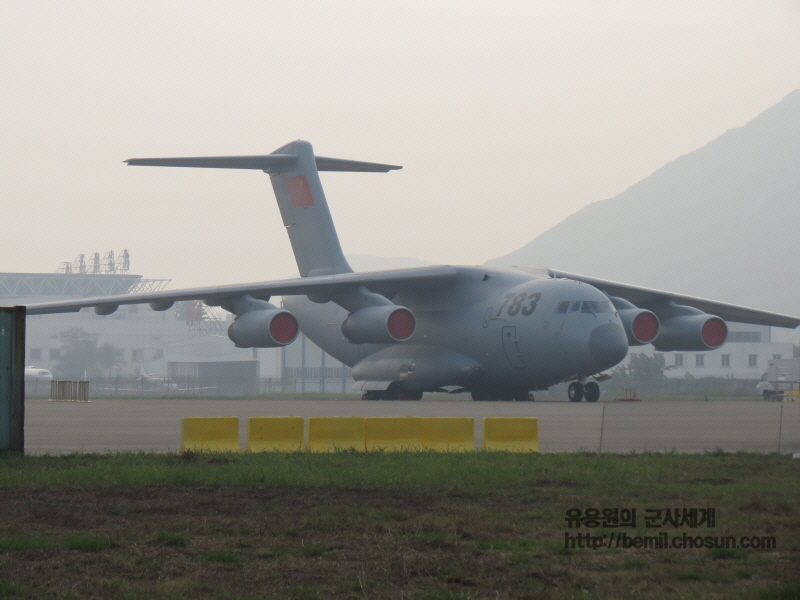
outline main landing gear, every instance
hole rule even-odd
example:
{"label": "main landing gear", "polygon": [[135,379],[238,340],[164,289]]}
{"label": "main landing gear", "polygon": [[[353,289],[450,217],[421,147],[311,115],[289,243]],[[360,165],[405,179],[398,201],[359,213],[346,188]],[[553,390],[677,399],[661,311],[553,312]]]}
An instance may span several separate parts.
{"label": "main landing gear", "polygon": [[422,399],[423,392],[411,392],[405,391],[395,385],[390,385],[387,390],[370,390],[365,392],[362,396],[362,400],[408,400],[417,401]]}
{"label": "main landing gear", "polygon": [[600,394],[600,390],[599,385],[595,382],[590,382],[585,384],[575,381],[570,384],[568,388],[568,397],[571,402],[580,402],[583,398],[588,402],[595,402],[599,400]]}
{"label": "main landing gear", "polygon": [[534,395],[526,390],[509,390],[487,389],[472,390],[471,394],[473,401],[535,401]]}

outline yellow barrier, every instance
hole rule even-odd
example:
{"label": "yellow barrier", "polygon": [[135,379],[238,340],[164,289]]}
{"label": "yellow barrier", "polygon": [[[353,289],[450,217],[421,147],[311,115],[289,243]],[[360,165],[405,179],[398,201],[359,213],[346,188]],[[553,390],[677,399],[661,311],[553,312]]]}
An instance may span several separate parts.
{"label": "yellow barrier", "polygon": [[422,417],[370,417],[365,419],[365,446],[367,451],[392,451],[419,450],[423,449],[422,432]]}
{"label": "yellow barrier", "polygon": [[496,450],[518,452],[539,452],[538,439],[538,419],[531,417],[483,417],[483,427],[482,450]]}
{"label": "yellow barrier", "polygon": [[352,417],[308,417],[308,440],[307,449],[312,452],[334,452],[338,450],[350,450],[365,451],[365,417]]}
{"label": "yellow barrier", "polygon": [[[474,451],[474,419],[470,417],[352,417],[308,417],[308,450],[312,452],[332,452],[341,450],[372,451],[430,450],[441,452]],[[238,417],[186,417],[182,419],[180,451],[240,452]],[[304,418],[293,417],[252,417],[248,419],[245,452],[282,451],[299,451],[303,448]],[[538,419],[529,417],[484,417],[481,449],[523,452],[538,452]]]}
{"label": "yellow barrier", "polygon": [[304,426],[304,421],[303,417],[288,416],[290,417],[249,417],[247,423],[247,434],[245,446],[245,452],[291,452],[303,450]]}
{"label": "yellow barrier", "polygon": [[421,419],[422,448],[426,450],[445,452],[475,451],[474,419],[470,417],[426,417]]}
{"label": "yellow barrier", "polygon": [[181,428],[181,444],[180,451],[240,452],[239,433],[239,417],[228,416],[226,417],[186,417],[182,419]]}
{"label": "yellow barrier", "polygon": [[800,402],[800,391],[796,390],[790,391],[783,391],[783,402]]}

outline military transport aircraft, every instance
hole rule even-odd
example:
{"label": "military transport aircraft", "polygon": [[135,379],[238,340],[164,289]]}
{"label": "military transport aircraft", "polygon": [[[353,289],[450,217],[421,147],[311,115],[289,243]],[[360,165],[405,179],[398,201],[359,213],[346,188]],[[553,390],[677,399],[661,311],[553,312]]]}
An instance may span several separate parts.
{"label": "military transport aircraft", "polygon": [[[426,390],[469,391],[475,400],[504,399],[528,400],[531,392],[569,381],[569,400],[597,402],[606,372],[626,358],[629,346],[652,344],[659,351],[702,351],[718,348],[725,342],[728,330],[725,321],[792,328],[800,325],[798,318],[542,268],[505,268],[474,266],[437,266],[354,273],[344,258],[317,171],[386,172],[402,167],[315,156],[309,142],[295,141],[266,156],[130,159],[127,165],[246,169],[262,170],[269,175],[296,259],[301,278],[284,280],[71,300],[28,305],[28,314],[72,312],[91,306],[100,315],[112,314],[122,304],[149,303],[154,310],[167,310],[177,301],[201,299],[236,315],[227,335],[239,347],[279,347],[291,343],[301,330],[325,351],[352,368],[356,389],[363,390],[365,399],[419,399]],[[282,308],[270,302],[272,296],[283,296]]]}

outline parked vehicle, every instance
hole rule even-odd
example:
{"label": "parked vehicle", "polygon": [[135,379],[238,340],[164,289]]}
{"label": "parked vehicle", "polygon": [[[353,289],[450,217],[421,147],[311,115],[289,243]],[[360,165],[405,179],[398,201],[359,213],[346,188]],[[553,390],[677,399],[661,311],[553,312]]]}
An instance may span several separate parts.
{"label": "parked vehicle", "polygon": [[800,394],[800,358],[794,358],[790,359],[779,359],[768,361],[768,367],[757,386],[758,393],[766,400],[774,400],[781,401],[787,395],[796,395]]}

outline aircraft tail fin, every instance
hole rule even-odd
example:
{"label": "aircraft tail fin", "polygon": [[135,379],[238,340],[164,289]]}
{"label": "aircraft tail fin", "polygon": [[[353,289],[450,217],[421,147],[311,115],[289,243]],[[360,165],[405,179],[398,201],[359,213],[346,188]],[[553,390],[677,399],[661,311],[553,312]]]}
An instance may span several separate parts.
{"label": "aircraft tail fin", "polygon": [[287,229],[301,277],[353,272],[343,254],[317,171],[384,172],[401,168],[397,166],[314,156],[311,143],[299,140],[280,148],[271,154],[262,156],[207,157],[132,159],[125,161],[128,165],[244,169],[257,169],[269,174],[284,223]]}

